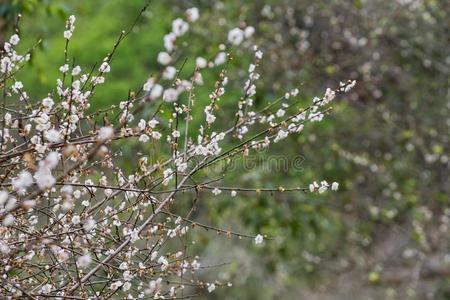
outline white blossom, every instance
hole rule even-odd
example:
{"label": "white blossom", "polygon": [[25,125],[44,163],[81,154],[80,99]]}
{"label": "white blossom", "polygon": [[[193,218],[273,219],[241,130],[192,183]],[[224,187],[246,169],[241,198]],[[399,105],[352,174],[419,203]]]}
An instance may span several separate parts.
{"label": "white blossom", "polygon": [[161,85],[157,84],[155,84],[151,90],[150,92],[150,96],[149,96],[152,100],[156,99],[161,96],[163,91],[163,87]]}
{"label": "white blossom", "polygon": [[174,102],[178,99],[179,93],[176,89],[172,88],[168,88],[170,89],[166,89],[163,94],[163,100],[166,102]]}
{"label": "white blossom", "polygon": [[175,139],[176,138],[180,137],[180,131],[176,130],[175,129],[172,133],[172,135]]}
{"label": "white blossom", "polygon": [[124,291],[126,291],[130,290],[131,286],[132,286],[131,282],[125,282],[122,287],[123,292]]}
{"label": "white blossom", "polygon": [[206,116],[206,120],[208,124],[212,124],[216,119],[217,118],[213,115],[208,113]]}
{"label": "white blossom", "polygon": [[170,33],[165,35],[164,38],[164,46],[166,50],[167,51],[171,53],[175,48],[176,45],[175,44],[177,36],[172,32]]}
{"label": "white blossom", "polygon": [[110,285],[109,289],[112,290],[116,290],[120,288],[123,284],[123,282],[119,280],[114,282]]}
{"label": "white blossom", "polygon": [[176,74],[176,68],[172,66],[169,66],[165,68],[163,72],[163,78],[167,80],[170,80],[174,78]]}
{"label": "white blossom", "polygon": [[8,73],[11,72],[14,66],[14,64],[8,56],[6,56],[2,58],[0,64],[0,72],[4,73]]}
{"label": "white blossom", "polygon": [[149,78],[143,86],[143,90],[147,92],[151,91],[155,83],[154,84],[155,80],[154,78]]}
{"label": "white blossom", "polygon": [[79,66],[75,66],[72,70],[71,74],[72,76],[76,76],[79,75],[81,71],[81,67]]}
{"label": "white blossom", "polygon": [[149,121],[148,122],[148,126],[152,128],[155,128],[158,123],[159,125],[159,121],[155,120],[157,119],[153,119]]}
{"label": "white blossom", "polygon": [[49,97],[47,97],[42,100],[42,105],[47,108],[50,109],[53,107],[54,103],[53,99]]}
{"label": "white blossom", "polygon": [[79,257],[78,256],[77,262],[77,266],[80,268],[84,268],[88,267],[91,264],[92,260],[91,256],[89,254],[85,254]]}
{"label": "white blossom", "polygon": [[17,93],[23,88],[23,86],[22,82],[18,81],[16,81],[12,87],[12,90]]}
{"label": "white blossom", "polygon": [[14,223],[15,219],[15,217],[11,214],[7,214],[4,218],[2,224],[2,225],[6,227],[10,226]]}
{"label": "white blossom", "polygon": [[337,182],[333,182],[331,186],[331,190],[333,191],[337,191],[339,187],[339,183]]}
{"label": "white blossom", "polygon": [[15,34],[11,36],[9,42],[9,43],[13,45],[17,45],[19,43],[20,39],[18,35],[16,34]]}
{"label": "white blossom", "polygon": [[198,8],[194,7],[193,7],[186,10],[186,14],[188,21],[193,22],[197,21],[199,18],[199,12]]}
{"label": "white blossom", "polygon": [[107,63],[109,62],[104,61],[99,68],[99,72],[106,73],[110,72],[111,69],[109,64]]}
{"label": "white blossom", "polygon": [[176,18],[172,23],[172,31],[176,36],[180,36],[185,34],[188,30],[189,28],[189,24],[183,20],[179,18]]}
{"label": "white blossom", "polygon": [[222,64],[226,62],[226,60],[227,56],[225,52],[219,52],[216,56],[214,60],[214,64],[217,66]]}
{"label": "white blossom", "polygon": [[41,190],[45,190],[51,187],[56,183],[56,179],[52,176],[51,172],[48,168],[44,167],[43,168],[39,168],[37,172],[35,173],[34,177],[36,181],[36,183],[39,187]]}
{"label": "white blossom", "polygon": [[164,170],[163,175],[163,185],[168,185],[169,181],[173,178],[173,172],[171,168],[167,168],[169,169]]}
{"label": "white blossom", "polygon": [[139,141],[145,143],[150,139],[148,135],[144,134],[142,134],[141,136],[140,134]]}
{"label": "white blossom", "polygon": [[276,114],[277,117],[283,117],[285,114],[285,110],[281,109],[279,109]]}
{"label": "white blossom", "polygon": [[72,217],[72,222],[75,226],[76,225],[80,224],[81,220],[80,216],[76,215]]}
{"label": "white blossom", "polygon": [[329,88],[327,88],[324,98],[325,102],[327,103],[331,101],[335,98],[336,95],[334,91]]}
{"label": "white blossom", "polygon": [[168,65],[171,61],[171,56],[166,52],[162,52],[158,53],[157,61],[162,65]]}
{"label": "white blossom", "polygon": [[92,230],[96,228],[96,221],[92,218],[88,218],[85,222],[83,226],[83,228],[86,232],[90,232]]}
{"label": "white blossom", "polygon": [[9,196],[8,192],[4,190],[0,190],[0,207],[3,207],[6,202],[7,201]]}
{"label": "white blossom", "polygon": [[158,131],[153,131],[152,133],[152,137],[157,140],[159,140],[161,137],[161,133],[157,132]]}
{"label": "white blossom", "polygon": [[169,264],[168,260],[164,256],[160,256],[157,262],[160,264],[161,264],[161,269],[162,271],[166,270]]}
{"label": "white blossom", "polygon": [[283,130],[280,129],[278,132],[277,136],[275,137],[274,142],[276,143],[281,140],[287,137],[289,133],[287,131]]}
{"label": "white blossom", "polygon": [[1,254],[5,254],[5,255],[10,253],[10,249],[7,243],[6,243],[1,240],[0,241],[0,252]]}
{"label": "white blossom", "polygon": [[255,30],[256,29],[252,26],[249,26],[245,28],[244,33],[245,38],[249,38],[250,37],[254,34]]}
{"label": "white blossom", "polygon": [[260,234],[258,234],[255,238],[254,240],[255,244],[262,244],[264,239],[262,235]]}
{"label": "white blossom", "polygon": [[231,44],[236,45],[237,45],[241,44],[244,38],[244,33],[241,29],[237,28],[233,28],[235,29],[230,30],[228,34],[228,40]]}
{"label": "white blossom", "polygon": [[69,65],[67,64],[65,64],[59,68],[59,71],[63,73],[66,73],[69,69]]}
{"label": "white blossom", "polygon": [[67,30],[65,31],[64,32],[64,38],[68,40],[72,37],[72,32],[71,30]]}
{"label": "white blossom", "polygon": [[138,127],[140,131],[142,131],[146,128],[146,124],[147,124],[145,120],[144,119],[140,119],[139,124],[138,122]]}
{"label": "white blossom", "polygon": [[51,292],[54,288],[51,284],[47,283],[48,284],[43,285],[40,290],[42,292],[40,293],[47,294],[51,293]]}
{"label": "white blossom", "polygon": [[216,196],[222,193],[222,191],[218,188],[217,187],[213,189],[212,192],[215,196]]}
{"label": "white blossom", "polygon": [[114,129],[111,127],[101,127],[98,133],[98,140],[101,141],[105,141],[111,139],[114,135]]}
{"label": "white blossom", "polygon": [[29,172],[25,171],[22,171],[17,178],[13,179],[12,182],[13,189],[19,193],[20,194],[24,194],[27,188],[31,186],[33,184],[33,180],[32,176]]}
{"label": "white blossom", "polygon": [[48,141],[52,143],[56,143],[61,141],[61,135],[59,131],[54,129],[50,129],[44,133],[45,137]]}
{"label": "white blossom", "polygon": [[212,284],[209,284],[208,288],[208,292],[211,293],[216,289],[216,287],[214,283],[210,283]]}
{"label": "white blossom", "polygon": [[196,60],[196,67],[197,67],[201,69],[206,67],[207,65],[207,60],[205,58],[201,57],[197,57]]}

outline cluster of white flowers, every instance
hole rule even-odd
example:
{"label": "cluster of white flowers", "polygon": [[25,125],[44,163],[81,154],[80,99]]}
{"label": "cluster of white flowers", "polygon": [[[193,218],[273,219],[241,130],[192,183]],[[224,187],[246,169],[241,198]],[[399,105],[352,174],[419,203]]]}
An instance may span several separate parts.
{"label": "cluster of white flowers", "polygon": [[340,183],[334,182],[330,185],[326,180],[324,180],[320,182],[320,185],[315,181],[309,185],[309,188],[310,192],[314,192],[317,191],[321,194],[323,193],[330,188],[331,188],[332,191],[337,191]]}
{"label": "cluster of white flowers", "polygon": [[76,17],[73,15],[71,15],[66,22],[66,29],[64,32],[64,38],[68,40],[71,38],[75,29],[75,25]]}
{"label": "cluster of white flowers", "polygon": [[10,37],[9,42],[5,42],[3,46],[4,53],[0,60],[0,73],[3,73],[3,76],[12,72],[16,71],[20,68],[20,64],[29,60],[30,58],[30,54],[20,55],[15,51],[15,46],[19,45],[20,39],[19,34],[15,34]]}
{"label": "cluster of white flowers", "polygon": [[[0,194],[0,212],[5,215],[4,220],[3,218],[2,225],[4,226],[8,226],[12,225],[15,219],[15,218],[12,214],[8,213],[13,210],[17,207],[17,200],[14,196],[10,196],[8,192],[1,189]],[[4,243],[3,242],[2,248],[5,249],[4,251],[9,253],[9,248],[8,244]]]}
{"label": "cluster of white flowers", "polygon": [[222,193],[222,191],[218,188],[214,188],[212,191],[213,194],[217,196],[218,195]]}
{"label": "cluster of white flowers", "polygon": [[59,164],[60,154],[56,152],[50,152],[45,159],[40,161],[39,163],[37,172],[34,175],[37,184],[40,189],[45,190],[52,187],[56,183],[56,179],[52,175],[51,171]]}
{"label": "cluster of white flowers", "polygon": [[21,171],[18,177],[13,179],[12,178],[12,183],[13,189],[19,193],[20,194],[25,194],[27,188],[31,186],[33,184],[33,180],[32,176],[29,172],[25,171]]}
{"label": "cluster of white flowers", "polygon": [[250,26],[248,26],[243,30],[239,28],[235,28],[229,31],[228,34],[228,40],[231,44],[235,45],[239,45],[243,42],[244,38],[248,38],[252,36],[253,35],[255,31],[254,27]]}
{"label": "cluster of white flowers", "polygon": [[106,141],[110,139],[114,136],[114,129],[111,127],[103,127],[99,129],[98,134],[98,140],[101,141]]}

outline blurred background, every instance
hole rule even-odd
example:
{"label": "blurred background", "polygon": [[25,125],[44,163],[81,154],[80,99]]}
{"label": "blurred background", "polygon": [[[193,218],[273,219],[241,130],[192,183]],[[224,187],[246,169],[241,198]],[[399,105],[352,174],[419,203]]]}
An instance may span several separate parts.
{"label": "blurred background", "polygon": [[[256,30],[251,42],[258,45],[264,51],[255,105],[261,107],[293,88],[299,87],[302,101],[309,103],[314,96],[321,96],[327,87],[336,87],[340,81],[357,80],[357,87],[337,101],[331,114],[298,136],[290,136],[284,147],[275,147],[260,157],[283,157],[283,167],[256,157],[251,166],[238,163],[224,179],[224,185],[237,185],[232,174],[240,174],[240,186],[250,187],[307,186],[311,181],[324,179],[340,182],[339,192],[319,195],[303,194],[240,194],[235,199],[224,195],[210,199],[204,194],[195,213],[195,219],[214,226],[246,233],[262,233],[275,238],[257,248],[249,242],[219,237],[213,232],[198,232],[191,252],[201,256],[203,265],[208,266],[201,275],[206,280],[233,281],[233,287],[219,290],[200,299],[450,299],[450,160],[450,0],[350,0],[164,1],[154,0],[131,34],[117,52],[108,81],[96,94],[92,109],[118,103],[126,97],[129,90],[138,90],[150,75],[161,71],[155,57],[163,49],[162,38],[170,30],[172,20],[194,5],[200,9],[200,18],[189,34],[190,46],[185,48],[186,70],[192,70],[197,56],[211,58],[232,28],[253,26]],[[0,4],[0,43],[11,34],[18,14],[22,14],[21,37],[28,48],[40,38],[44,39],[33,54],[30,67],[19,75],[31,97],[42,98],[54,88],[59,66],[63,63],[64,40],[62,35],[65,19],[73,13],[77,16],[76,31],[71,41],[70,54],[81,66],[91,66],[107,54],[121,30],[129,27],[146,1],[106,0],[3,0]],[[236,48],[228,72],[234,80],[219,116],[225,122],[232,122],[235,102],[245,78],[251,54]],[[203,73],[205,85],[198,90],[199,103],[208,103],[207,95],[221,70],[212,68]],[[140,143],[123,144],[123,151],[131,157],[135,151],[148,151]]]}

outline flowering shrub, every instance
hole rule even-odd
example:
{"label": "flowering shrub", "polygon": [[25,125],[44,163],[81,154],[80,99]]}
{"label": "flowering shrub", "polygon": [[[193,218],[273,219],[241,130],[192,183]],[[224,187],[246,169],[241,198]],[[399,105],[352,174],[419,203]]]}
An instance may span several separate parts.
{"label": "flowering shrub", "polygon": [[[1,54],[0,77],[2,93],[0,141],[1,145],[0,244],[2,295],[9,297],[47,297],[104,299],[116,295],[131,298],[180,298],[197,289],[213,292],[216,288],[232,284],[220,281],[203,282],[194,275],[202,268],[201,258],[186,252],[186,244],[193,241],[190,232],[196,228],[211,230],[226,236],[252,239],[255,244],[262,244],[267,237],[263,233],[252,235],[226,230],[197,222],[191,218],[197,193],[207,191],[211,197],[227,193],[232,197],[242,192],[269,193],[300,192],[322,193],[329,189],[337,191],[339,183],[322,180],[303,187],[249,188],[238,186],[218,186],[216,180],[210,180],[204,171],[214,165],[284,141],[289,135],[300,134],[308,123],[319,122],[331,111],[330,104],[337,95],[348,91],[355,85],[354,81],[342,83],[334,89],[328,88],[322,97],[315,97],[309,106],[301,108],[295,98],[300,94],[298,89],[287,91],[282,97],[260,109],[254,108],[255,84],[260,76],[257,71],[264,54],[256,45],[250,45],[254,29],[250,26],[229,30],[227,41],[211,59],[200,57],[195,58],[196,66],[185,79],[180,76],[184,66],[178,41],[200,17],[198,9],[191,8],[172,22],[172,30],[164,38],[164,50],[157,55],[157,62],[164,67],[161,73],[149,77],[138,91],[130,91],[127,98],[117,106],[104,107],[95,111],[90,110],[91,101],[96,91],[106,80],[117,49],[134,27],[122,32],[110,52],[96,67],[89,69],[76,65],[70,57],[70,42],[76,26],[74,15],[67,20],[63,37],[66,42],[63,65],[58,68],[61,73],[55,88],[40,100],[31,98],[17,76],[26,65],[32,51],[20,55],[16,50],[21,38],[16,33],[5,43]],[[227,64],[232,57],[233,47],[242,47],[253,54],[255,63],[248,65],[247,79],[242,88],[242,97],[237,101],[233,124],[223,124],[216,116],[228,85]],[[203,84],[202,71],[207,68],[223,68],[209,95],[209,104],[200,108],[204,113],[204,123],[192,134],[192,111],[196,108],[196,87]],[[144,145],[145,153],[136,153],[134,161],[125,161],[120,150],[120,144],[134,138]],[[191,199],[193,203],[187,211],[178,212],[172,209],[176,202]]]}
{"label": "flowering shrub", "polygon": [[[260,82],[259,93],[279,92],[303,81],[302,94],[310,95],[332,84],[336,78],[349,77],[358,81],[359,85],[334,106],[337,113],[308,133],[283,143],[283,154],[300,152],[307,158],[301,177],[339,177],[340,193],[319,201],[309,201],[309,195],[290,198],[279,194],[259,198],[236,210],[234,203],[221,207],[220,216],[228,222],[233,215],[244,227],[276,231],[282,242],[267,245],[264,252],[278,258],[276,265],[267,257],[267,274],[252,272],[241,282],[264,281],[266,289],[240,290],[261,298],[273,291],[273,297],[296,298],[296,291],[303,291],[305,298],[313,297],[305,289],[325,299],[324,292],[330,293],[330,298],[354,298],[441,299],[449,296],[450,244],[449,173],[449,104],[448,82],[450,67],[447,18],[450,10],[449,1],[294,1],[227,2],[210,10],[210,20],[239,19],[253,25],[266,58],[259,71],[265,75]],[[282,178],[283,184],[296,184],[298,175],[291,171]],[[258,174],[250,178],[258,178],[261,184],[275,181],[273,174]],[[254,212],[271,211],[264,218]],[[297,287],[306,280],[312,284]]]}

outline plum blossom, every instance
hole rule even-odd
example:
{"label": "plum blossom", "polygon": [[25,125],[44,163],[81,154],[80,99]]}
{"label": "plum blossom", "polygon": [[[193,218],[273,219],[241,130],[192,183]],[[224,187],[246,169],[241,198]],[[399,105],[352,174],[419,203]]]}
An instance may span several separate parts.
{"label": "plum blossom", "polygon": [[193,7],[186,10],[186,14],[188,21],[193,22],[197,21],[199,18],[199,12],[198,8],[194,7]]}
{"label": "plum blossom", "polygon": [[189,24],[183,20],[179,18],[176,18],[172,23],[172,31],[176,36],[180,36],[185,34],[188,30],[189,28]]}
{"label": "plum blossom", "polygon": [[99,72],[106,73],[110,72],[111,68],[107,61],[104,61],[99,68]]}
{"label": "plum blossom", "polygon": [[209,293],[212,293],[216,288],[215,284],[213,283],[212,283],[208,285],[208,289],[207,287]]}
{"label": "plum blossom", "polygon": [[205,58],[201,57],[197,57],[196,60],[196,66],[201,69],[206,67],[207,65],[207,60]]}
{"label": "plum blossom", "polygon": [[167,52],[168,51],[170,53],[175,49],[176,43],[175,45],[177,36],[172,32],[170,33],[165,35],[163,39],[164,41],[164,46]]}
{"label": "plum blossom", "polygon": [[225,52],[219,52],[216,56],[214,60],[214,64],[217,66],[225,63],[226,61],[227,56]]}
{"label": "plum blossom", "polygon": [[337,191],[339,187],[339,183],[337,182],[333,182],[331,186],[332,191]]}
{"label": "plum blossom", "polygon": [[153,120],[148,121],[148,126],[152,128],[153,128],[157,127],[155,126],[159,124],[159,123],[160,122],[155,119],[151,119]]}
{"label": "plum blossom", "polygon": [[161,52],[159,53],[158,54],[157,61],[162,65],[168,65],[171,61],[172,59],[170,55],[166,52]]}
{"label": "plum blossom", "polygon": [[17,178],[13,179],[12,182],[13,189],[19,193],[19,194],[23,194],[25,193],[27,188],[31,186],[33,184],[33,180],[32,176],[29,172],[25,171],[22,171]]}
{"label": "plum blossom", "polygon": [[244,31],[243,31],[239,28],[235,28],[231,30],[230,30],[228,34],[228,40],[231,44],[236,45],[237,45],[241,44],[244,38]]}
{"label": "plum blossom", "polygon": [[163,91],[163,87],[161,85],[157,84],[155,84],[152,88],[150,92],[149,98],[153,100],[158,98],[162,95]]}
{"label": "plum blossom", "polygon": [[114,291],[115,290],[119,289],[123,284],[123,282],[119,280],[114,282],[110,285],[109,289]]}
{"label": "plum blossom", "polygon": [[34,175],[34,180],[35,178],[37,184],[42,191],[51,187],[56,183],[56,179],[52,176],[51,170],[55,168],[58,164],[60,158],[59,153],[55,152],[50,152],[45,159],[40,161],[38,169]]}
{"label": "plum blossom", "polygon": [[19,43],[20,39],[18,35],[16,34],[15,34],[11,36],[9,42],[12,45],[17,45]]}
{"label": "plum blossom", "polygon": [[72,37],[72,31],[68,30],[67,30],[65,31],[64,32],[64,38],[68,40]]}
{"label": "plum blossom", "polygon": [[72,70],[72,71],[71,75],[73,76],[77,76],[79,75],[81,71],[81,67],[79,66],[75,66]]}
{"label": "plum blossom", "polygon": [[245,38],[249,38],[250,37],[254,34],[255,30],[256,29],[252,26],[249,26],[245,28],[244,33]]}
{"label": "plum blossom", "polygon": [[213,189],[212,192],[215,196],[216,196],[222,193],[222,191],[218,188],[217,187]]}
{"label": "plum blossom", "polygon": [[169,66],[167,67],[166,67],[163,73],[163,78],[167,80],[170,80],[174,78],[176,74],[176,68],[172,67],[174,66]]}
{"label": "plum blossom", "polygon": [[77,259],[77,266],[80,268],[85,268],[89,266],[91,264],[92,260],[91,256],[89,254],[85,254],[81,256]]}
{"label": "plum blossom", "polygon": [[164,185],[168,185],[169,181],[173,178],[173,172],[171,168],[167,168],[169,169],[164,170],[163,175],[163,180],[162,184]]}
{"label": "plum blossom", "polygon": [[61,135],[59,131],[54,129],[50,129],[44,133],[45,137],[48,141],[52,143],[56,143],[61,141]]}
{"label": "plum blossom", "polygon": [[98,140],[101,141],[106,141],[110,139],[114,136],[114,129],[111,127],[101,127],[98,133]]}
{"label": "plum blossom", "polygon": [[254,240],[255,244],[262,244],[264,239],[264,237],[260,234],[258,234],[255,238]]}
{"label": "plum blossom", "polygon": [[64,73],[68,72],[69,68],[69,65],[67,64],[65,64],[59,68],[59,71],[63,73]]}
{"label": "plum blossom", "polygon": [[150,139],[148,135],[144,134],[143,134],[139,137],[139,141],[145,143]]}
{"label": "plum blossom", "polygon": [[149,78],[145,84],[143,86],[143,90],[147,92],[151,91],[155,84],[154,81],[156,80],[153,78]]}
{"label": "plum blossom", "polygon": [[168,88],[170,89],[166,89],[163,94],[163,100],[166,102],[175,102],[178,98],[179,94],[178,90],[177,90],[173,88]]}

